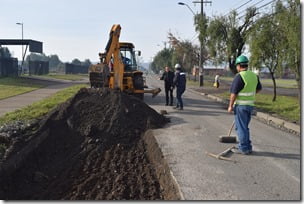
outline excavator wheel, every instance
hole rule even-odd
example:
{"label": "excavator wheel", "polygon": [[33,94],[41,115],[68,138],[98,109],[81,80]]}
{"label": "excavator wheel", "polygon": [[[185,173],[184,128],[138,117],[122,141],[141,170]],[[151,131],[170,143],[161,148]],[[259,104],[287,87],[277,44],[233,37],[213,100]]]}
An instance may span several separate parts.
{"label": "excavator wheel", "polygon": [[103,77],[102,73],[96,72],[91,72],[89,75],[90,85],[91,83],[91,88],[99,88],[103,87]]}
{"label": "excavator wheel", "polygon": [[[135,75],[133,79],[134,87],[135,89],[144,90],[144,81],[142,75]],[[134,96],[142,100],[144,99],[144,93],[135,93]]]}

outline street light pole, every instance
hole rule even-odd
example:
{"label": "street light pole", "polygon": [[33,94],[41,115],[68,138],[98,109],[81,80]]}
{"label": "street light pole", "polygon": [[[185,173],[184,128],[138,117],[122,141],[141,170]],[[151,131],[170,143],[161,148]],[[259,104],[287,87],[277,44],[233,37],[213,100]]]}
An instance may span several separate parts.
{"label": "street light pole", "polygon": [[185,3],[181,2],[178,2],[179,5],[183,5],[187,6],[194,16],[195,16],[195,14],[193,10],[192,10],[190,6],[189,8],[189,5]]}
{"label": "street light pole", "polygon": [[[202,42],[200,42],[200,46],[199,63],[199,86],[203,86],[203,46]],[[201,3],[201,19],[205,18],[204,17],[203,11],[203,7],[204,3],[212,3],[211,1],[207,1],[201,0],[199,1],[193,1],[193,3]],[[188,6],[188,4],[182,2],[178,2],[179,5],[184,5],[188,7],[189,9],[193,14],[195,17],[195,14],[192,9]]]}
{"label": "street light pole", "polygon": [[[200,45],[200,49],[199,64],[200,69],[199,76],[199,85],[202,86],[203,86],[203,68],[204,70],[203,63],[203,46],[201,41]],[[193,1],[193,3],[200,3],[201,5],[201,17],[202,21],[204,19],[204,15],[203,8],[204,3],[210,3],[211,5],[212,1],[207,1],[201,0],[199,1]]]}
{"label": "street light pole", "polygon": [[[21,25],[22,29],[22,42],[23,40],[23,23],[16,23],[17,25]],[[22,47],[22,59],[24,54],[23,44]]]}
{"label": "street light pole", "polygon": [[[24,57],[24,49],[23,44],[22,45],[22,56],[21,60],[22,58],[21,67],[21,74],[23,70],[22,71],[23,67]],[[24,37],[23,36],[24,36],[23,33],[23,22],[21,23],[18,22],[15,24],[20,25],[21,25],[22,31],[22,43],[23,43],[23,41]]]}

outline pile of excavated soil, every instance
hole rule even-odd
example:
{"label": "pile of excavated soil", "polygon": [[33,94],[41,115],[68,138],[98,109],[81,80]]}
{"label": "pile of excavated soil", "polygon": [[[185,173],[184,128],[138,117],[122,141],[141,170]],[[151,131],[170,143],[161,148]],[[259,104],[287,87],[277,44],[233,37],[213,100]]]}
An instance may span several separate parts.
{"label": "pile of excavated soil", "polygon": [[139,99],[122,93],[108,90],[103,92],[89,89],[82,89],[74,97],[51,112],[36,126],[31,126],[30,130],[17,133],[6,140],[6,144],[9,148],[0,164],[0,198],[4,200],[49,200],[71,199],[84,200],[151,200],[164,199],[163,191],[156,177],[155,169],[147,156],[147,150],[141,135],[148,129],[161,127],[167,123],[168,119],[159,114]]}

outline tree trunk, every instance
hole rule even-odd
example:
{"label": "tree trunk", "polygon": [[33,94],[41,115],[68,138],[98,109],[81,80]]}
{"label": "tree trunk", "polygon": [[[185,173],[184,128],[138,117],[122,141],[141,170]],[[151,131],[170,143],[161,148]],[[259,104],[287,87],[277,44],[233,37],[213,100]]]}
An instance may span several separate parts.
{"label": "tree trunk", "polygon": [[296,76],[297,87],[298,91],[298,96],[299,104],[301,104],[301,81],[300,77]]}
{"label": "tree trunk", "polygon": [[296,74],[296,79],[298,91],[298,96],[299,104],[301,104],[301,93],[302,95],[301,90],[301,68],[300,61],[299,61],[295,64],[297,65]]}
{"label": "tree trunk", "polygon": [[234,61],[230,59],[228,60],[229,64],[229,68],[234,75],[237,74],[236,65],[235,66],[235,61]]}
{"label": "tree trunk", "polygon": [[270,72],[273,83],[273,97],[272,102],[276,101],[276,81],[274,76],[274,72]]}

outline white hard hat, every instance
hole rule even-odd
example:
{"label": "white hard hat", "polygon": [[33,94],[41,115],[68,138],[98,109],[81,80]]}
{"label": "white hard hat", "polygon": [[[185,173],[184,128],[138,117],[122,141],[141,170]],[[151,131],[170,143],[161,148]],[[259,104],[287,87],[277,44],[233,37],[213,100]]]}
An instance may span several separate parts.
{"label": "white hard hat", "polygon": [[176,64],[175,67],[175,69],[180,68],[181,68],[180,64]]}

